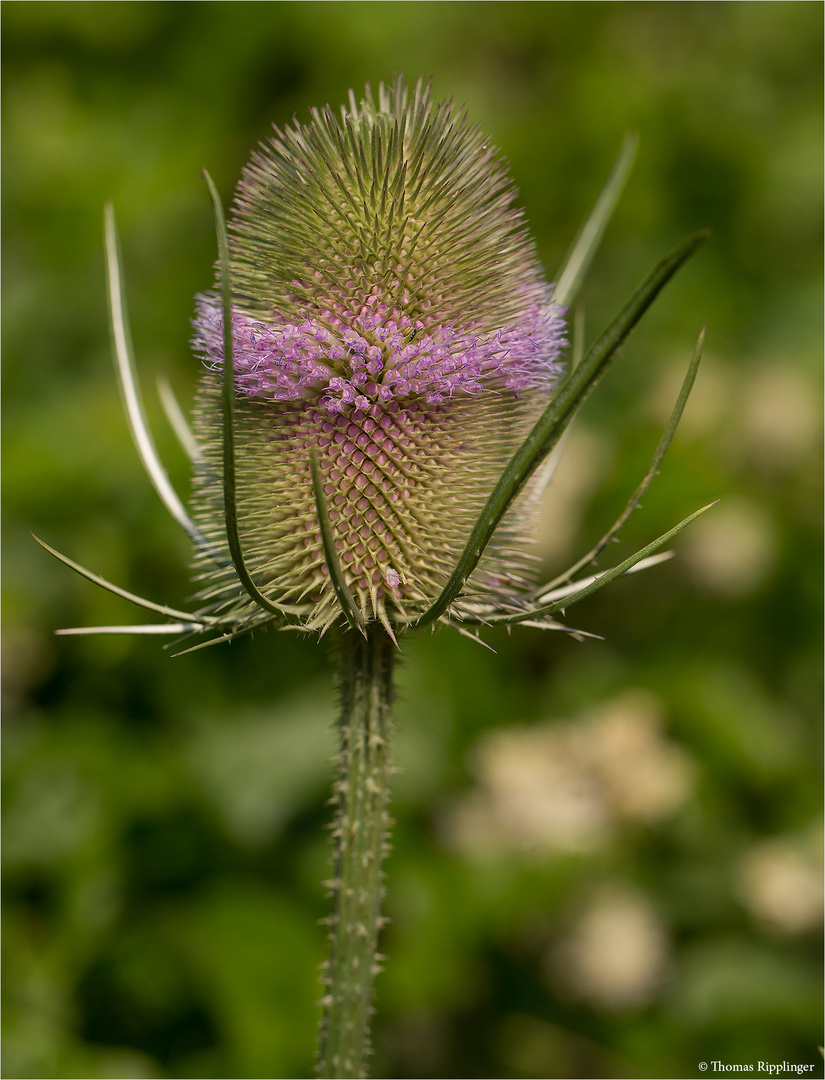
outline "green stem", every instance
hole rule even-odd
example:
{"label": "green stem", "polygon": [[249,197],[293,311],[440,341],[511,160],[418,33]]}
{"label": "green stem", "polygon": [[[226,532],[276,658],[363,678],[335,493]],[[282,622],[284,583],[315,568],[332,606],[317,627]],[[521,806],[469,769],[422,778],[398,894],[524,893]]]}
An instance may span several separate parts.
{"label": "green stem", "polygon": [[337,810],[334,828],[334,875],[331,885],[336,900],[330,920],[330,955],[325,974],[324,1016],[321,1024],[318,1075],[325,1080],[364,1077],[370,1046],[369,1038],[374,978],[378,970],[377,940],[383,921],[379,912],[384,891],[382,865],[387,846],[391,735],[392,671],[396,647],[380,623],[370,623],[365,636],[349,631],[342,635],[342,707],[340,727],[341,753],[334,791]]}

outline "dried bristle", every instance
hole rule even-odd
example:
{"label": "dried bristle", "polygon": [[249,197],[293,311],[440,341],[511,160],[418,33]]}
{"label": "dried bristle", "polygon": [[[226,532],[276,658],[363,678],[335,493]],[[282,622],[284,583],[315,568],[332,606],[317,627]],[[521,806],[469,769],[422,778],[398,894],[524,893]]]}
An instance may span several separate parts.
{"label": "dried bristle", "polygon": [[[309,450],[315,450],[344,579],[364,617],[399,626],[416,618],[440,592],[500,472],[536,418],[559,371],[558,354],[564,340],[561,313],[553,307],[504,166],[487,140],[449,105],[432,105],[420,82],[409,96],[401,79],[335,116],[329,108],[313,111],[310,124],[286,128],[261,148],[243,174],[229,225],[235,333],[237,494],[240,531],[246,560],[260,588],[280,602],[304,605],[306,627],[323,630],[341,615],[323,557],[311,476]],[[213,370],[205,374],[195,418],[206,461],[195,487],[195,519],[212,544],[223,548],[220,415],[221,317],[218,301],[206,296],[195,321],[196,347]],[[513,528],[512,524],[481,562],[470,584],[477,590],[514,591],[524,559],[504,553]],[[246,605],[231,571],[202,562],[203,600],[244,610]]]}

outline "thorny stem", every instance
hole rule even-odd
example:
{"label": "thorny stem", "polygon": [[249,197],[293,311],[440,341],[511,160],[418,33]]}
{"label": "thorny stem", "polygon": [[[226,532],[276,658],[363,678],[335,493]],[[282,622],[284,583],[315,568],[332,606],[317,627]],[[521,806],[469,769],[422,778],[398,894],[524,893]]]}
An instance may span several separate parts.
{"label": "thorny stem", "polygon": [[330,957],[325,970],[324,1016],[321,1023],[318,1075],[324,1080],[364,1077],[368,1053],[374,977],[378,970],[377,940],[383,921],[379,912],[384,891],[382,863],[387,847],[391,736],[392,671],[396,648],[386,630],[379,623],[370,623],[365,636],[351,631],[342,634],[342,705],[340,727],[341,752],[334,790],[337,809],[334,827],[334,875],[330,885],[335,898],[334,911],[329,918]]}

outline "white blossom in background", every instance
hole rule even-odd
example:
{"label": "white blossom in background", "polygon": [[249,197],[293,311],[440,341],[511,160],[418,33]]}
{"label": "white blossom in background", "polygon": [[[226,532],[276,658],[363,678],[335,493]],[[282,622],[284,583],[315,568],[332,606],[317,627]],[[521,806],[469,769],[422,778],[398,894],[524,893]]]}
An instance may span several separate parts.
{"label": "white blossom in background", "polygon": [[648,824],[664,819],[685,803],[693,787],[695,766],[687,751],[665,735],[663,708],[654,696],[643,690],[629,690],[604,703],[600,708],[572,721],[550,721],[530,727],[512,727],[489,732],[478,742],[472,765],[477,785],[446,812],[443,829],[453,845],[472,854],[517,852],[540,859],[556,853],[594,852],[608,843],[621,824]]}
{"label": "white blossom in background", "polygon": [[597,1008],[620,1010],[642,1007],[654,997],[665,976],[670,950],[667,932],[663,921],[646,896],[626,886],[604,887],[587,902],[564,936],[547,954],[545,972],[549,981]]}
{"label": "white blossom in background", "polygon": [[744,856],[738,868],[737,877],[738,893],[743,904],[757,919],[771,930],[781,935],[795,935],[821,926],[823,915],[823,879],[821,829],[816,829],[811,836],[802,839],[783,837],[771,838],[754,845]]}

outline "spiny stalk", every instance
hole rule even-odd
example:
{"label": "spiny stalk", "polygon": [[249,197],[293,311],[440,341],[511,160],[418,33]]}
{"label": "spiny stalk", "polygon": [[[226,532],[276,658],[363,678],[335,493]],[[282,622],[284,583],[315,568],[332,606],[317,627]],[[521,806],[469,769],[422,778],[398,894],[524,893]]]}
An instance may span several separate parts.
{"label": "spiny stalk", "polygon": [[351,630],[341,636],[341,715],[339,732],[341,749],[333,791],[337,810],[333,829],[334,851],[334,875],[328,883],[334,899],[334,910],[329,919],[330,956],[324,968],[325,989],[318,1070],[320,1079],[364,1077],[368,1051],[374,977],[379,972],[377,942],[383,920],[380,913],[384,892],[382,863],[388,847],[388,811],[392,726],[392,675],[396,646],[381,624],[370,623],[365,637]]}

